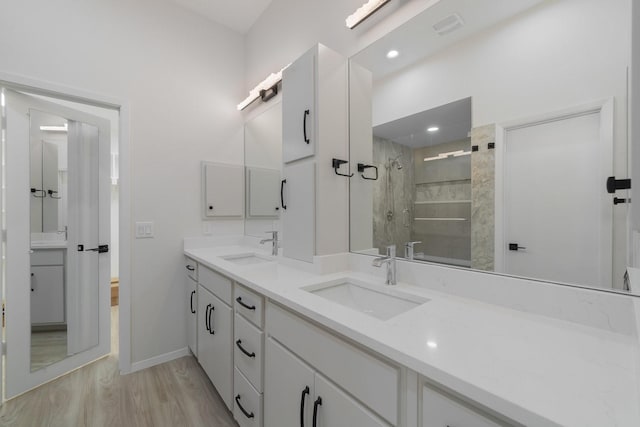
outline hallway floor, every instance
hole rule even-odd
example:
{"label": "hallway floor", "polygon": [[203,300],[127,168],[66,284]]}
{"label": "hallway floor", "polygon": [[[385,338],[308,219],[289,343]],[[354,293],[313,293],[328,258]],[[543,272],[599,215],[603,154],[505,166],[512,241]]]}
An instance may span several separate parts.
{"label": "hallway floor", "polygon": [[[112,352],[109,356],[66,375],[5,403],[0,408],[0,426],[35,427],[45,426],[58,427],[82,426],[101,427],[109,426],[120,427],[156,427],[199,426],[236,427],[237,425],[204,372],[193,357],[185,357],[125,376],[119,376],[117,332],[112,337]],[[118,307],[112,308],[112,330],[117,331]]]}

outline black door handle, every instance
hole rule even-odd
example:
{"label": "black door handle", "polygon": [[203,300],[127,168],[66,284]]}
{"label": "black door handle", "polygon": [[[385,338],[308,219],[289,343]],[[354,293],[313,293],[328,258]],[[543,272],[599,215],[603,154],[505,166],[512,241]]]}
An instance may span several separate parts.
{"label": "black door handle", "polygon": [[195,314],[196,312],[193,308],[193,297],[196,292],[195,290],[191,292],[190,299],[190,310],[192,314]]}
{"label": "black door handle", "polygon": [[211,335],[215,334],[215,332],[213,329],[211,322],[211,315],[213,312],[215,308],[212,304],[211,307],[211,308],[208,313],[208,319],[209,327],[208,329]]}
{"label": "black door handle", "polygon": [[249,353],[241,344],[242,343],[240,339],[236,341],[236,343],[237,347],[247,356],[251,358],[255,358],[256,356],[255,352],[253,352]]}
{"label": "black door handle", "polygon": [[307,136],[307,116],[309,116],[310,112],[308,109],[304,111],[303,120],[303,134],[305,142],[308,144],[310,143],[310,140]]}
{"label": "black door handle", "polygon": [[611,194],[615,193],[618,189],[619,190],[631,189],[631,179],[617,179],[613,176],[607,178],[606,184],[607,192]]}
{"label": "black door handle", "polygon": [[208,332],[209,330],[210,332],[209,319],[210,319],[209,314],[211,306],[211,304],[208,304],[206,308],[205,315],[205,326]]}
{"label": "black door handle", "polygon": [[91,251],[101,253],[105,253],[109,252],[109,246],[107,245],[100,245],[96,248],[86,249],[83,251]]}
{"label": "black door handle", "polygon": [[320,397],[318,397],[314,403],[313,416],[313,427],[317,427],[317,423],[318,407],[322,405],[322,398]]}
{"label": "black door handle", "polygon": [[286,179],[283,179],[281,182],[280,197],[281,195],[281,206],[285,211],[287,208],[287,207],[284,203],[284,196],[283,194],[284,190],[284,186],[287,181]]}
{"label": "black door handle", "polygon": [[310,390],[308,386],[306,386],[301,395],[300,410],[300,427],[304,427],[304,411],[306,396],[310,394]]}
{"label": "black door handle", "polygon": [[508,246],[509,250],[512,251],[517,251],[521,249],[526,249],[526,247],[519,246],[517,243],[509,243]]}
{"label": "black door handle", "polygon": [[235,398],[236,404],[237,404],[239,408],[246,417],[250,419],[255,417],[253,416],[255,416],[253,412],[250,413],[246,411],[243,407],[240,402],[240,396],[238,393]]}
{"label": "black door handle", "polygon": [[239,304],[249,310],[255,310],[256,308],[256,306],[255,305],[251,306],[248,305],[243,302],[241,297],[237,297],[236,300]]}
{"label": "black door handle", "polygon": [[186,265],[186,269],[190,271],[194,271],[195,269],[196,268],[190,265]]}

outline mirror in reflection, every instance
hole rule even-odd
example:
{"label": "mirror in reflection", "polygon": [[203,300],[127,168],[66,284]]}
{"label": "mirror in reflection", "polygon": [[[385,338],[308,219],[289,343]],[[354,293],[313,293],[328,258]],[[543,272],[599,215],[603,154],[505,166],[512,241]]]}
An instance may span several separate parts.
{"label": "mirror in reflection", "polygon": [[[605,186],[608,176],[626,178],[629,174],[627,159],[627,70],[630,60],[630,3],[622,2],[561,0],[552,2],[531,0],[471,2],[442,0],[352,57],[350,61],[350,157],[353,173],[359,164],[378,169],[378,173],[357,173],[351,181],[351,251],[369,254],[383,254],[387,245],[396,244],[398,256],[418,261],[429,261],[484,271],[613,290],[624,290],[627,251],[626,204],[614,204],[614,198],[628,199],[626,189],[609,195]],[[454,30],[441,33],[438,24],[455,15],[463,19]],[[610,31],[593,31],[606,23]],[[394,58],[387,57],[390,50],[399,52]]]}

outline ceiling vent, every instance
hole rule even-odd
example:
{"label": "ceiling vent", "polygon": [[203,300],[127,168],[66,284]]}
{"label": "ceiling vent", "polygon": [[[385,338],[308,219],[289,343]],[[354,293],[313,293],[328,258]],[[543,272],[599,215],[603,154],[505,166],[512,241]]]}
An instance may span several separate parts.
{"label": "ceiling vent", "polygon": [[454,31],[462,27],[464,23],[460,15],[456,13],[446,17],[433,25],[433,29],[441,36],[445,35]]}

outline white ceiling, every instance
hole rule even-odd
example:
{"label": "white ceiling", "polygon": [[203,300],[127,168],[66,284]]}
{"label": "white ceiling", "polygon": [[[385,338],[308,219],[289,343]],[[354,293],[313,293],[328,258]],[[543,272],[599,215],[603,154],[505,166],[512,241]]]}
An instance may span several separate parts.
{"label": "white ceiling", "polygon": [[[417,148],[464,140],[468,138],[468,134],[472,127],[471,106],[471,97],[454,102],[379,125],[373,128],[373,134],[378,137],[390,140],[412,148]],[[440,128],[437,132],[429,133],[426,129],[432,126]]]}
{"label": "white ceiling", "polygon": [[272,0],[170,0],[175,3],[214,22],[228,27],[243,34],[247,32],[267,7],[268,7]]}

